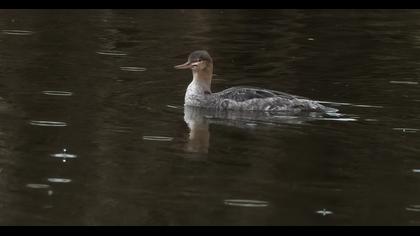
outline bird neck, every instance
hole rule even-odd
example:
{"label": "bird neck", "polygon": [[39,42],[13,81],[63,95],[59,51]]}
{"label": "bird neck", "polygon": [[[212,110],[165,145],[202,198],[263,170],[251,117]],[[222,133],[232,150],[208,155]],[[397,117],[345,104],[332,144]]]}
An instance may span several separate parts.
{"label": "bird neck", "polygon": [[197,95],[203,95],[210,94],[211,92],[211,82],[213,74],[213,66],[209,66],[205,68],[205,69],[197,71],[193,71],[193,80],[188,88],[194,91],[190,91],[196,94]]}

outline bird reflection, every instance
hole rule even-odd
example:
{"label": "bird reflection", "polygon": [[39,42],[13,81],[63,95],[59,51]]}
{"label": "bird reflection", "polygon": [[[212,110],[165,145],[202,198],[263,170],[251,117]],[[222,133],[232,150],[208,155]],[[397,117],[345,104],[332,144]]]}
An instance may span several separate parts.
{"label": "bird reflection", "polygon": [[196,153],[208,153],[210,135],[209,130],[209,120],[205,117],[206,113],[204,109],[194,107],[184,106],[184,120],[190,129],[188,142],[186,146],[186,151]]}
{"label": "bird reflection", "polygon": [[187,142],[185,150],[192,153],[208,153],[210,142],[209,124],[214,124],[237,127],[240,128],[249,129],[259,125],[280,125],[284,124],[299,125],[310,121],[321,120],[353,121],[355,119],[349,118],[341,118],[342,114],[336,113],[329,114],[312,112],[308,113],[294,113],[290,112],[284,113],[275,112],[227,111],[221,111],[189,106],[184,106],[184,120],[190,129],[188,142]]}

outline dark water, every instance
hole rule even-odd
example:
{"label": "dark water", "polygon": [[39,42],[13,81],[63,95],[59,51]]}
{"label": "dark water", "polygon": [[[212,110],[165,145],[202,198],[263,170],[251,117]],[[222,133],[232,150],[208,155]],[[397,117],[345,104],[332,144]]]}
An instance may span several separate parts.
{"label": "dark water", "polygon": [[[240,10],[0,10],[0,133],[0,225],[420,225],[420,80],[420,11],[384,10],[316,10]],[[352,119],[308,120],[292,117],[261,121],[256,119],[212,119],[199,112],[187,110],[184,121],[183,95],[191,77],[190,71],[174,71],[173,65],[184,63],[189,52],[198,49],[208,49],[215,62],[214,92],[236,85],[265,87],[319,100],[336,102],[335,107]]]}

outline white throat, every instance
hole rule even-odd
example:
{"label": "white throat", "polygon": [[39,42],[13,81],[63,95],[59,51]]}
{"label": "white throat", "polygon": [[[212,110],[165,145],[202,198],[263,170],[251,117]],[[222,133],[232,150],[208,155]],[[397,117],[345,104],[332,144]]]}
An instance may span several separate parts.
{"label": "white throat", "polygon": [[185,97],[185,105],[196,105],[197,100],[203,99],[206,96],[211,94],[211,85],[212,73],[212,69],[211,67],[203,70],[197,71],[193,71],[193,79],[191,83],[189,85],[186,92]]}

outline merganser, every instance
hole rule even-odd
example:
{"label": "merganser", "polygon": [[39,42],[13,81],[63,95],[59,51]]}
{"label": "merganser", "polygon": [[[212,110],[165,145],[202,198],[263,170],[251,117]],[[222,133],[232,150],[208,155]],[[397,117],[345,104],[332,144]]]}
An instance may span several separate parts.
{"label": "merganser", "polygon": [[185,106],[190,106],[206,108],[210,108],[218,110],[255,111],[304,112],[311,112],[334,113],[339,110],[327,107],[315,101],[305,98],[277,91],[252,87],[234,87],[215,93],[211,93],[211,84],[213,73],[213,60],[207,51],[203,50],[197,50],[190,54],[186,63],[173,67],[177,69],[192,69],[193,79],[186,90],[185,97]]}

